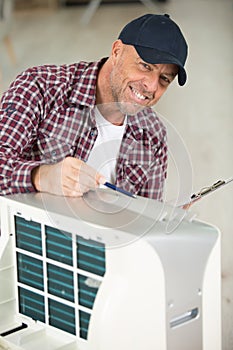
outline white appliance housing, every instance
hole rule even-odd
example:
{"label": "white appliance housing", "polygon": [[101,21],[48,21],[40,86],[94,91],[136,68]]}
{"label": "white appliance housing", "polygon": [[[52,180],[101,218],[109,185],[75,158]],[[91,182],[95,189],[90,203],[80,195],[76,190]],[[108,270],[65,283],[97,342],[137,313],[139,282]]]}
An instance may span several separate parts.
{"label": "white appliance housing", "polygon": [[196,220],[187,212],[150,199],[139,197],[134,199],[109,190],[101,190],[94,192],[90,192],[82,198],[76,199],[54,196],[47,194],[22,194],[0,197],[1,215],[0,260],[0,330],[2,343],[9,344],[21,350],[192,350],[221,350],[220,267],[220,235],[218,229],[208,224]]}

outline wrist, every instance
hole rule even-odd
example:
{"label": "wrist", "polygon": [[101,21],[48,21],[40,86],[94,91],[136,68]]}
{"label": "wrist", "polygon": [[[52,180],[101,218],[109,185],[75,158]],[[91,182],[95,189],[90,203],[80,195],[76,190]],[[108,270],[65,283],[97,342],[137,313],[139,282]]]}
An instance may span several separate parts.
{"label": "wrist", "polygon": [[39,177],[40,179],[40,166],[39,166],[35,168],[34,168],[31,173],[31,180],[32,184],[36,191],[41,191]]}

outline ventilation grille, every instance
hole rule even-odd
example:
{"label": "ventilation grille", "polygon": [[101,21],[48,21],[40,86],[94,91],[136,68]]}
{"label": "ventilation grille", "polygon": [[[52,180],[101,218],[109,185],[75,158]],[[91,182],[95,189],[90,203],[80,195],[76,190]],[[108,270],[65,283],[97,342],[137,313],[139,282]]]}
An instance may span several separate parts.
{"label": "ventilation grille", "polygon": [[17,253],[17,267],[18,281],[24,284],[39,290],[44,290],[44,289],[43,266],[42,261],[37,259],[21,253]]}
{"label": "ventilation grille", "polygon": [[41,255],[42,255],[42,249],[41,230],[41,226],[39,223],[31,221],[27,221],[24,219],[20,217],[16,217],[15,222],[15,228],[17,233],[16,238],[16,243],[17,247],[36,254]]}
{"label": "ventilation grille", "polygon": [[105,252],[105,248],[104,244],[83,238],[75,235],[73,240],[71,234],[43,224],[35,221],[28,221],[19,216],[15,216],[15,230],[18,296],[19,313],[40,321],[84,339],[88,339],[88,329],[92,311],[99,288],[106,269]]}
{"label": "ventilation grille", "polygon": [[[79,299],[79,304],[85,307],[92,309],[98,290],[98,281],[95,280],[91,278],[87,278],[86,276],[78,275],[78,279]],[[97,287],[96,285],[97,283]]]}
{"label": "ventilation grille", "polygon": [[45,322],[45,307],[44,296],[41,295],[21,287],[18,287],[18,295],[19,311],[20,313],[30,317],[35,320],[38,320],[42,322]]}
{"label": "ventilation grille", "polygon": [[59,262],[72,266],[73,265],[72,246],[72,241],[71,237],[69,233],[60,231],[54,228],[46,226],[45,228],[46,240],[46,251],[47,257]]}
{"label": "ventilation grille", "polygon": [[60,297],[73,302],[74,300],[74,289],[73,276],[73,272],[51,264],[47,264],[48,290],[48,292],[53,295]]}
{"label": "ventilation grille", "polygon": [[78,268],[79,268],[85,271],[91,272],[96,275],[103,276],[105,272],[105,249],[103,245],[103,244],[90,240],[86,240],[82,238],[78,237],[77,242],[78,243],[77,248],[77,262]]}
{"label": "ventilation grille", "polygon": [[48,303],[49,307],[49,323],[50,325],[65,331],[72,334],[76,335],[75,320],[75,311],[74,307],[71,307],[62,303],[49,299]]}
{"label": "ventilation grille", "polygon": [[88,335],[88,329],[90,318],[90,314],[87,313],[80,310],[79,312],[80,328],[80,337],[84,339],[87,339]]}

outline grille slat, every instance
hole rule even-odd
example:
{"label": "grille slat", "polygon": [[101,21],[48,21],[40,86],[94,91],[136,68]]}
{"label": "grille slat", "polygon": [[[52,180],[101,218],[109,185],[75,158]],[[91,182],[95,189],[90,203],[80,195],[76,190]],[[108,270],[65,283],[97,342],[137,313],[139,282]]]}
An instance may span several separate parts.
{"label": "grille slat", "polygon": [[89,272],[91,272],[98,275],[103,276],[105,272],[105,267],[103,266],[98,266],[94,263],[91,263],[91,262],[87,260],[79,259],[78,262],[78,266],[79,268]]}

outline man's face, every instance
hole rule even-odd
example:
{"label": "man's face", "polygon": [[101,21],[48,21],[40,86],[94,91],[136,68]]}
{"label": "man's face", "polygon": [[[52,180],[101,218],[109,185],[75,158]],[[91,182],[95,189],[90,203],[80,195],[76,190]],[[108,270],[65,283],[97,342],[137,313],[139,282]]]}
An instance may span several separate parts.
{"label": "man's face", "polygon": [[155,105],[164,93],[169,85],[174,79],[178,71],[176,64],[151,64],[147,63],[140,58],[133,46],[129,45],[125,45],[119,40],[113,44],[112,57],[113,67],[110,78],[111,89],[113,98],[115,102],[125,102],[128,104],[138,105],[142,108]]}

